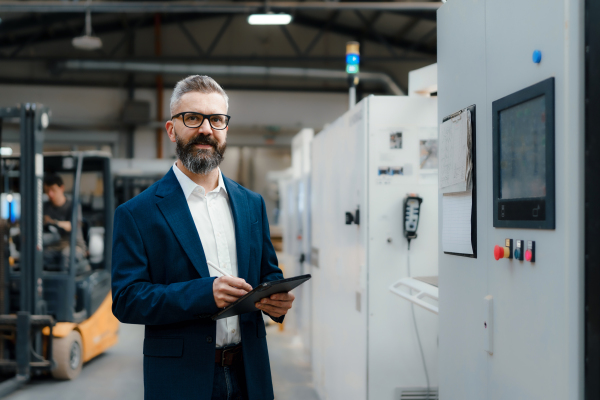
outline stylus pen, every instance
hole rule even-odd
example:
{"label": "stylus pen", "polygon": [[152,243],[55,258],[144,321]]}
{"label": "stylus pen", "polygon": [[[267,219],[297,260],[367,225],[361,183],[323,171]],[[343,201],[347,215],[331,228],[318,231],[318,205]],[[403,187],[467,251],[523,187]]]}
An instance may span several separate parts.
{"label": "stylus pen", "polygon": [[207,260],[207,264],[216,270],[224,276],[233,277],[233,276],[229,274],[224,271],[219,267],[213,263]]}

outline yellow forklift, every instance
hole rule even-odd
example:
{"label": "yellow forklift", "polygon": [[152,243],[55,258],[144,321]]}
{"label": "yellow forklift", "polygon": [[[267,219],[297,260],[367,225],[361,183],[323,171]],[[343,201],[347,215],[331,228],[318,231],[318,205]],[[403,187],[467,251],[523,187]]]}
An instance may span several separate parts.
{"label": "yellow forklift", "polygon": [[[0,372],[15,373],[15,377],[0,383],[0,397],[10,393],[35,375],[50,373],[57,379],[75,379],[80,372],[83,364],[117,343],[119,323],[111,311],[110,274],[112,227],[114,208],[113,187],[110,169],[110,155],[100,152],[78,152],[42,154],[44,131],[49,122],[49,110],[42,105],[29,103],[12,108],[0,108],[0,143],[3,122],[19,123],[20,131],[20,156],[0,158]],[[44,213],[44,174],[59,175],[64,183],[65,195],[71,203],[70,227],[64,261],[59,268],[49,262],[44,252],[47,246],[66,234],[54,223],[45,223]],[[80,236],[85,240],[84,252],[76,252]]]}

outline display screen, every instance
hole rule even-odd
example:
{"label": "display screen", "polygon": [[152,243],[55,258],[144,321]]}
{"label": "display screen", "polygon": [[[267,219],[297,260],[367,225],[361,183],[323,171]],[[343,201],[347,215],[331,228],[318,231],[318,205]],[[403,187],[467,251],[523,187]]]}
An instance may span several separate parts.
{"label": "display screen", "polygon": [[500,199],[540,198],[546,196],[546,96],[543,95],[503,110],[499,114],[500,152]]}

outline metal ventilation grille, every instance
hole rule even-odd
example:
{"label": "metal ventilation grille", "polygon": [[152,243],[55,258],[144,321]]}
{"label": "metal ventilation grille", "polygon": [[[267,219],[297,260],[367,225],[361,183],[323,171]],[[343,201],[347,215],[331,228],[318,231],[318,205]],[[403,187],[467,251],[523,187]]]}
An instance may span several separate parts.
{"label": "metal ventilation grille", "polygon": [[402,400],[439,400],[438,388],[429,388],[429,395],[427,388],[420,387],[414,388],[396,388],[396,394],[395,399]]}

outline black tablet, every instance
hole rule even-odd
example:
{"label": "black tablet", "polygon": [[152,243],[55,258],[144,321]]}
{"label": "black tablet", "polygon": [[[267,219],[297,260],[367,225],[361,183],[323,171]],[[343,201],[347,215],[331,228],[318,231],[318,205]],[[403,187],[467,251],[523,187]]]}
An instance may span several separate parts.
{"label": "black tablet", "polygon": [[216,320],[259,310],[255,307],[255,303],[259,302],[260,300],[273,294],[288,292],[310,279],[312,275],[308,274],[300,276],[279,280],[262,283],[235,302],[230,305],[211,317],[214,320]]}

